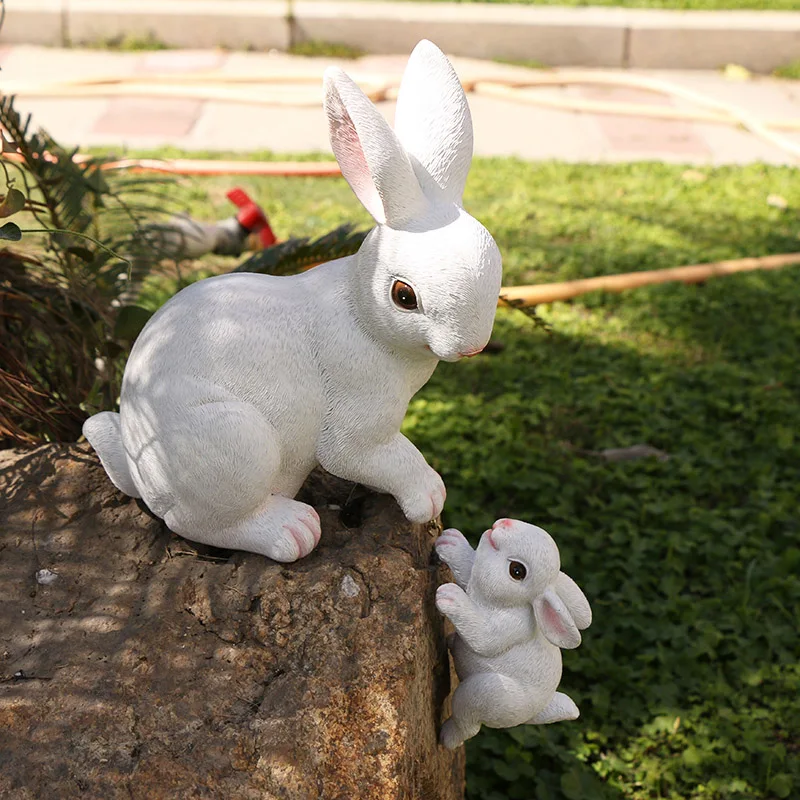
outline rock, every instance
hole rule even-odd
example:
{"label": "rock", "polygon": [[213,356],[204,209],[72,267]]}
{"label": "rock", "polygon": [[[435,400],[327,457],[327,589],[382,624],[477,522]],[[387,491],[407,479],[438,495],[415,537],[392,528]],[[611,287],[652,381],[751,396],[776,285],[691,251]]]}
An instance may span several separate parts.
{"label": "rock", "polygon": [[[228,800],[391,800],[403,798],[453,800],[463,797],[463,751],[454,756],[436,743],[451,682],[442,619],[435,611],[434,594],[441,575],[430,554],[438,526],[411,526],[393,501],[317,471],[305,485],[302,499],[315,505],[324,522],[319,550],[295,565],[279,565],[257,555],[199,547],[172,534],[138,502],[115,491],[88,447],[48,445],[29,452],[0,451],[0,780],[0,797],[27,800],[46,798],[116,799],[221,798]],[[50,582],[36,581],[44,568],[59,578]]]}

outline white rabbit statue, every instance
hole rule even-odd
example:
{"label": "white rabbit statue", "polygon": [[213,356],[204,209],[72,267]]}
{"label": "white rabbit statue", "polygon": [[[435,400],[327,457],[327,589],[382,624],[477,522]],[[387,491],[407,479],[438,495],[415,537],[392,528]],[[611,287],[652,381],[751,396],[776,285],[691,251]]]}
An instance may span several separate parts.
{"label": "white rabbit statue", "polygon": [[421,41],[411,56],[399,90],[394,131],[353,81],[339,68],[328,68],[323,82],[331,146],[347,182],[377,223],[356,255],[330,262],[299,275],[284,277],[239,273],[203,280],[182,290],[153,316],[135,342],[124,374],[119,413],[103,412],[88,419],[82,428],[115,486],[130,496],[139,497],[175,532],[198,542],[259,553],[286,563],[308,554],[320,540],[320,520],[314,508],[292,499],[317,464],[335,475],[393,495],[408,519],[419,524],[438,517],[446,497],[443,481],[399,430],[410,398],[427,382],[439,360],[454,361],[485,348],[492,328],[501,280],[501,257],[491,234],[462,208],[462,195],[472,156],[472,124],[465,95],[450,62],[431,42]]}
{"label": "white rabbit statue", "polygon": [[576,648],[582,640],[579,631],[591,625],[591,609],[581,589],[560,568],[560,558],[555,542],[545,530],[517,520],[500,519],[482,537],[476,551],[458,530],[445,530],[434,545],[438,555],[451,569],[456,582],[440,586],[435,597],[438,610],[450,619],[456,630],[449,642],[460,683],[454,694],[452,715],[443,726],[440,740],[447,748],[456,748],[479,731],[482,724],[498,729],[523,724],[542,724],[578,718],[578,708],[567,695],[556,691],[562,674],[561,648]]}

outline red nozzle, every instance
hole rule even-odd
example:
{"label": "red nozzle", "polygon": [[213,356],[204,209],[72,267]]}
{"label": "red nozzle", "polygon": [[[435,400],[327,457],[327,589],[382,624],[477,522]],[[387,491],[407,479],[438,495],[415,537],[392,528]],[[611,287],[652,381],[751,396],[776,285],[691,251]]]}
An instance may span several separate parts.
{"label": "red nozzle", "polygon": [[237,187],[228,191],[226,195],[240,210],[236,218],[240,225],[249,232],[258,234],[261,245],[265,248],[275,244],[277,240],[270,226],[265,213],[262,208],[255,203],[242,188]]}

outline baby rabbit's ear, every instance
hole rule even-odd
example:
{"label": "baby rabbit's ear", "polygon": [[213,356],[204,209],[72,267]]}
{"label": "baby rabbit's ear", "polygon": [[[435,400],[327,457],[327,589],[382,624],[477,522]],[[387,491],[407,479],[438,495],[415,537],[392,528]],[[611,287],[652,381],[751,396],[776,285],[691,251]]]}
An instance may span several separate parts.
{"label": "baby rabbit's ear", "polygon": [[564,603],[571,615],[577,628],[581,630],[588,628],[592,621],[592,612],[586,596],[574,581],[563,572],[559,572],[554,585],[555,591]]}
{"label": "baby rabbit's ear", "polygon": [[345,178],[360,201],[376,221],[381,224],[399,223],[423,216],[428,204],[407,154],[389,125],[352,79],[339,68],[329,68],[324,75],[324,105],[328,120],[331,146]]}
{"label": "baby rabbit's ear", "polygon": [[466,97],[459,79],[448,59],[432,42],[423,39],[415,48],[411,55],[399,89],[395,120],[395,130],[398,138],[414,162],[421,185],[431,200],[460,204],[473,153],[473,134],[471,117]]}
{"label": "baby rabbit's ear", "polygon": [[537,597],[533,602],[534,613],[537,624],[544,635],[550,642],[560,648],[571,649],[578,647],[581,642],[581,636],[566,606],[554,589],[548,588],[544,593]]}

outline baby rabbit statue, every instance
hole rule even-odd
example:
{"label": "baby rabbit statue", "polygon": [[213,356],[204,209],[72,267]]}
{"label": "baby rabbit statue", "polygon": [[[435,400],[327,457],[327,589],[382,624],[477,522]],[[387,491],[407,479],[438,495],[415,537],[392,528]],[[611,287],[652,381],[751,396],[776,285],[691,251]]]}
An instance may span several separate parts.
{"label": "baby rabbit statue", "polygon": [[421,524],[438,517],[446,497],[443,481],[399,430],[410,398],[427,382],[439,360],[454,361],[482,350],[490,338],[500,286],[502,260],[491,234],[462,208],[462,195],[472,156],[472,121],[460,81],[446,57],[431,42],[421,41],[411,56],[399,90],[394,131],[354,82],[339,68],[328,68],[323,82],[331,146],[347,182],[377,224],[356,254],[289,277],[241,273],[224,275],[197,282],[178,293],[151,318],[134,344],[123,378],[119,413],[104,412],[87,419],[83,429],[114,485],[129,496],[139,497],[177,534],[208,545],[252,551],[286,563],[308,554],[320,540],[320,519],[312,507],[292,499],[317,464],[335,475],[395,496],[407,519]]}
{"label": "baby rabbit statue", "polygon": [[578,718],[578,708],[567,695],[556,691],[562,674],[561,648],[576,648],[582,640],[579,631],[591,625],[591,609],[584,594],[571,578],[560,571],[560,556],[554,540],[541,528],[512,519],[499,519],[482,537],[476,551],[458,530],[445,530],[434,545],[439,556],[451,569],[456,582],[440,585],[436,597],[437,609],[451,620],[456,630],[449,642],[460,683],[454,693],[452,715],[443,725],[440,742],[452,750],[477,733],[483,724],[496,729],[524,724],[542,724]]}

